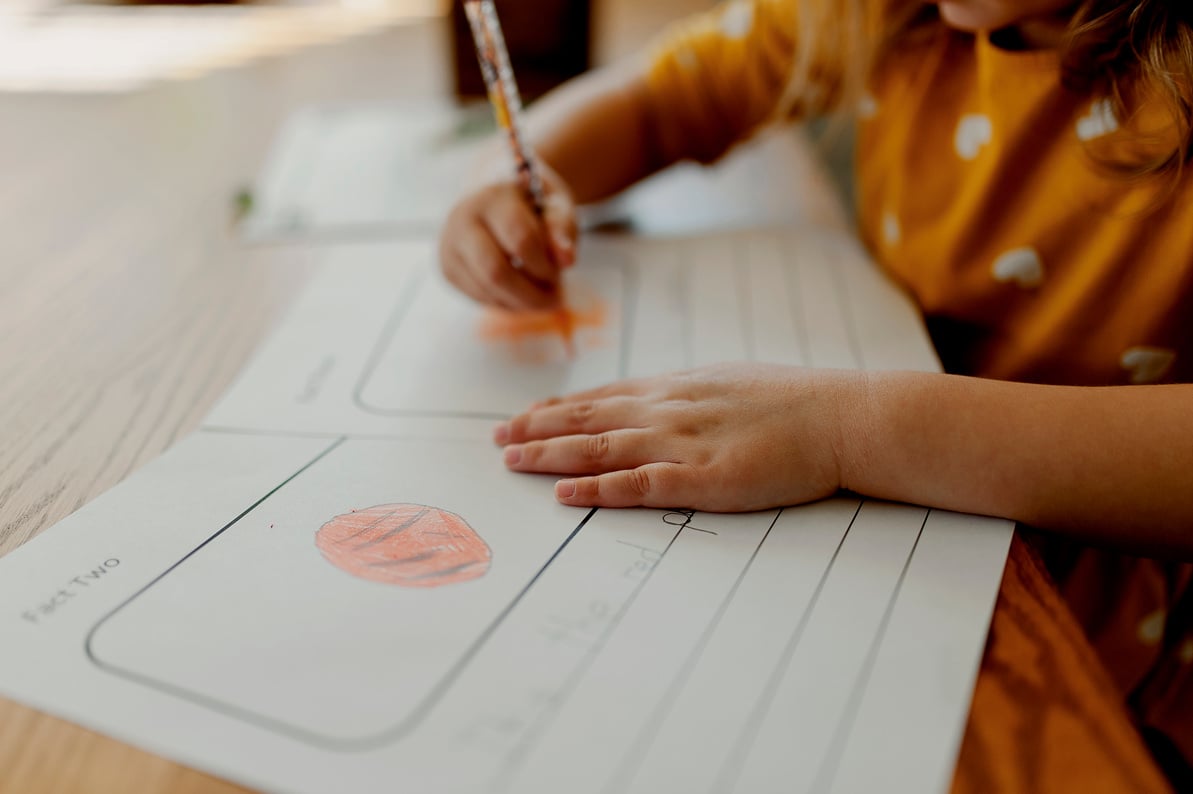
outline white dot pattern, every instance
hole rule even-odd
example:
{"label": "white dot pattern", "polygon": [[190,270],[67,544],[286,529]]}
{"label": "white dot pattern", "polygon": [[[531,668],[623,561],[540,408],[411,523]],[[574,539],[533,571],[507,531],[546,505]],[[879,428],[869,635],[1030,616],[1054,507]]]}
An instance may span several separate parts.
{"label": "white dot pattern", "polygon": [[754,9],[752,4],[746,0],[736,0],[727,7],[721,15],[720,26],[722,34],[728,39],[741,39],[746,37],[751,31],[754,21]]}
{"label": "white dot pattern", "polygon": [[954,144],[956,152],[963,160],[971,161],[977,158],[983,147],[989,144],[993,138],[993,125],[989,117],[982,114],[968,114],[961,117],[958,123],[954,136]]}
{"label": "white dot pattern", "polygon": [[1167,615],[1164,609],[1158,609],[1142,619],[1137,629],[1137,636],[1140,642],[1149,645],[1156,645],[1163,637]]}
{"label": "white dot pattern", "polygon": [[870,120],[876,117],[879,111],[879,106],[875,97],[871,94],[867,92],[858,101],[857,111],[859,118],[866,120]]}
{"label": "white dot pattern", "polygon": [[1145,346],[1136,346],[1125,350],[1120,358],[1120,366],[1130,372],[1130,383],[1135,384],[1155,383],[1163,378],[1171,368],[1175,360],[1175,352],[1164,348]]}
{"label": "white dot pattern", "polygon": [[884,241],[890,246],[897,245],[902,241],[902,232],[900,223],[898,218],[893,212],[887,211],[882,218],[882,228]]}
{"label": "white dot pattern", "polygon": [[1076,124],[1076,136],[1083,141],[1089,141],[1116,131],[1119,127],[1118,121],[1115,115],[1113,104],[1108,98],[1093,102],[1087,115],[1079,118]]}
{"label": "white dot pattern", "polygon": [[991,274],[995,280],[1004,283],[1014,283],[1025,289],[1031,289],[1039,286],[1044,281],[1044,266],[1037,251],[1029,246],[1007,251],[995,259],[991,268]]}

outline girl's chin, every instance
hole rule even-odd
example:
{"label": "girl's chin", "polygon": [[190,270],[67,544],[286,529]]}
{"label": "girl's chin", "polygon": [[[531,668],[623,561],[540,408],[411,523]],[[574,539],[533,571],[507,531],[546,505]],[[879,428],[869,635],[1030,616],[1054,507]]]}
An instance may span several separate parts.
{"label": "girl's chin", "polygon": [[1006,26],[1011,20],[1006,19],[1004,14],[992,13],[988,10],[972,8],[972,4],[964,1],[958,2],[954,0],[941,0],[938,5],[942,20],[949,26],[960,30],[972,32],[984,30],[993,30]]}

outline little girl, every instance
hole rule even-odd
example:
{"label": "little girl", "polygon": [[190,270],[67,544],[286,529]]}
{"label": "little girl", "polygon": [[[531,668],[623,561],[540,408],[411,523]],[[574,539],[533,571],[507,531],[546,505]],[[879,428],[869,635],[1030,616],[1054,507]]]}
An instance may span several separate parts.
{"label": "little girl", "polygon": [[[1054,574],[1174,781],[1189,773],[1193,744],[1193,607],[1188,560],[1193,558],[1193,224],[1193,3],[1159,0],[736,0],[669,33],[645,65],[592,73],[539,103],[533,122],[549,198],[540,220],[516,183],[493,184],[465,198],[448,217],[441,240],[442,269],[453,285],[480,301],[512,309],[551,307],[558,299],[559,270],[575,260],[574,204],[599,200],[680,159],[714,160],[767,122],[828,112],[856,117],[859,229],[876,260],[918,302],[948,374],[855,372],[732,364],[616,384],[539,403],[494,431],[511,469],[562,474],[555,496],[570,505],[685,507],[714,511],[754,510],[818,499],[843,488],[880,498],[1010,518],[1039,529]],[[1119,556],[1090,546],[1146,555],[1154,559]]]}

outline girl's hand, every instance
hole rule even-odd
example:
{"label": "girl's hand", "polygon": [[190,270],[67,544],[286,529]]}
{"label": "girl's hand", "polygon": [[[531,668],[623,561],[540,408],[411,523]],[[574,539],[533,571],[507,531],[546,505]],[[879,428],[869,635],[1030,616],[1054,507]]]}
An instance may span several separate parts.
{"label": "girl's hand", "polygon": [[511,310],[552,308],[559,303],[560,270],[574,264],[577,233],[575,205],[568,187],[556,173],[540,160],[538,164],[544,189],[543,216],[536,215],[531,200],[522,186],[514,181],[495,183],[480,189],[461,200],[450,213],[440,236],[440,261],[443,272],[448,281],[478,302]]}
{"label": "girl's hand", "polygon": [[505,445],[505,464],[513,470],[583,476],[558,481],[555,496],[565,504],[581,506],[688,508],[714,512],[748,511],[799,503],[831,495],[841,487],[842,417],[860,397],[865,376],[858,372],[807,369],[755,364],[727,364],[651,378],[627,381],[541,403],[494,429],[495,442]]}

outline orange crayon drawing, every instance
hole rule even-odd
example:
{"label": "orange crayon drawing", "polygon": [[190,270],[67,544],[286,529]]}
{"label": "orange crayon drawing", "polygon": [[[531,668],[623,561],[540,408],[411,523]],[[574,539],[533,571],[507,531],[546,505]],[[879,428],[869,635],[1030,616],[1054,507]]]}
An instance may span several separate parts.
{"label": "orange crayon drawing", "polygon": [[445,510],[417,504],[385,504],[341,514],[326,523],[316,532],[316,546],[329,562],[349,574],[372,581],[402,586],[427,588],[459,583],[483,576],[490,568],[491,552],[487,544],[460,516]]}
{"label": "orange crayon drawing", "polygon": [[482,318],[479,328],[479,335],[484,341],[513,344],[516,355],[528,363],[545,363],[547,356],[533,344],[547,337],[558,337],[563,340],[565,352],[570,359],[576,356],[575,340],[578,333],[585,330],[597,330],[606,326],[608,314],[606,305],[594,294],[572,301],[558,309],[513,312],[499,309],[489,309]]}

